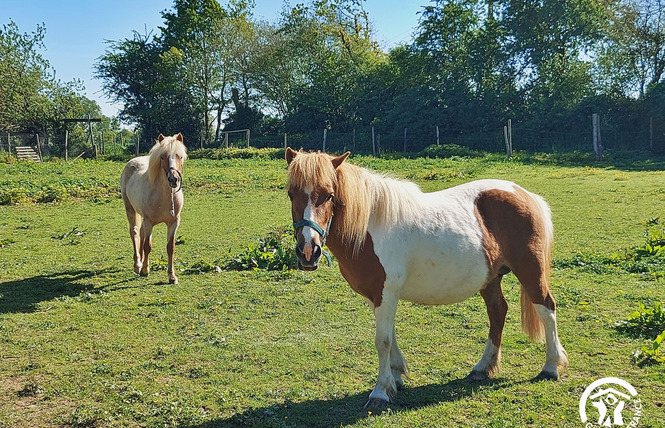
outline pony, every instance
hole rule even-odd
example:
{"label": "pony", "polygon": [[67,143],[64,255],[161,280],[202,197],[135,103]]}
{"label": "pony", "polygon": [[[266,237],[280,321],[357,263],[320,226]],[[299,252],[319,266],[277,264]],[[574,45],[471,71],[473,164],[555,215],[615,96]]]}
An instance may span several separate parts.
{"label": "pony", "polygon": [[121,175],[121,191],[129,226],[129,231],[134,250],[134,272],[142,276],[149,276],[149,254],[152,248],[152,229],[156,224],[165,223],[168,229],[167,236],[168,271],[169,283],[174,284],[178,283],[174,268],[175,235],[180,222],[180,215],[183,205],[182,178],[182,169],[187,156],[181,133],[168,137],[160,134],[148,155],[134,158],[127,163]]}
{"label": "pony", "polygon": [[509,181],[497,180],[478,180],[437,192],[423,193],[416,184],[395,179],[345,162],[350,152],[337,157],[320,152],[308,153],[287,148],[285,155],[288,166],[287,192],[290,199],[299,267],[304,270],[316,270],[326,244],[338,261],[340,271],[353,290],[363,296],[373,309],[376,323],[375,340],[379,363],[377,380],[365,408],[386,407],[395,391],[404,387],[402,377],[408,374],[407,364],[396,340],[395,317],[399,299],[430,305],[452,304],[463,301],[479,291],[486,305],[489,319],[489,334],[482,356],[466,378],[475,381],[484,380],[498,372],[501,359],[501,339],[507,311],[507,303],[501,288],[502,277],[512,271],[521,284],[522,327],[532,340],[546,340],[546,361],[536,380],[559,379],[558,369],[568,366],[567,355],[557,335],[556,304],[549,287],[553,230],[550,209],[544,199]]}

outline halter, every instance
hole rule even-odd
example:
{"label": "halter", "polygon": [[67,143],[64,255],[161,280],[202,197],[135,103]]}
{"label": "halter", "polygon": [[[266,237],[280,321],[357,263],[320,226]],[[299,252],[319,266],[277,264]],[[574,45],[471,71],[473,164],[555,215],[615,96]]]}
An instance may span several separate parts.
{"label": "halter", "polygon": [[322,248],[325,246],[326,239],[328,235],[333,216],[331,215],[325,230],[321,228],[318,224],[308,219],[303,219],[297,222],[293,223],[294,230],[294,234],[300,228],[306,226],[310,227],[317,231],[320,235],[322,239],[321,246],[322,255],[326,258],[329,268],[331,265],[331,257],[329,253]]}
{"label": "halter", "polygon": [[179,170],[173,167],[170,167],[168,172],[166,173],[173,171],[173,173],[177,174],[179,178],[179,186],[177,189],[171,188],[171,205],[170,216],[175,217],[174,197],[175,193],[179,192],[182,188],[183,181],[182,179],[182,175]]}

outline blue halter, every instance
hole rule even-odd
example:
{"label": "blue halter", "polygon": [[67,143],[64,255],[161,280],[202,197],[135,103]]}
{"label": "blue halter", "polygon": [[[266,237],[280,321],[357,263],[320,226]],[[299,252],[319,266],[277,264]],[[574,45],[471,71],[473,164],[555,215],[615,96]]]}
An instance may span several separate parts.
{"label": "blue halter", "polygon": [[326,259],[328,263],[328,266],[331,266],[331,257],[329,253],[323,249],[329,232],[332,219],[332,214],[325,230],[321,228],[318,224],[312,221],[307,219],[303,219],[297,222],[293,223],[294,233],[300,228],[306,226],[310,227],[317,231],[321,236],[322,240],[321,245],[322,254]]}

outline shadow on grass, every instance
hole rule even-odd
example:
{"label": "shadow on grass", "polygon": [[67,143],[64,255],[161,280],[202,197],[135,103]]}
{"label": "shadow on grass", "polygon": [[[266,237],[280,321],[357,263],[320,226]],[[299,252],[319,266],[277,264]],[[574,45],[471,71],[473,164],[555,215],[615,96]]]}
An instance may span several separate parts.
{"label": "shadow on grass", "polygon": [[[99,271],[79,270],[74,269],[58,273],[43,275],[0,283],[0,313],[25,313],[34,312],[40,302],[48,301],[60,297],[74,297],[87,290],[97,290],[98,288],[85,280],[115,272],[108,270]],[[102,288],[110,287],[107,285]]]}
{"label": "shadow on grass", "polygon": [[[313,400],[296,403],[288,402],[281,404],[273,404],[267,407],[252,409],[237,414],[227,419],[220,419],[207,422],[203,424],[190,426],[192,428],[240,427],[250,426],[255,427],[336,427],[352,424],[362,419],[368,418],[382,413],[382,411],[369,411],[363,408],[368,399],[370,391],[332,400]],[[444,384],[435,384],[403,389],[396,394],[395,400],[384,412],[390,412],[420,409],[440,403],[453,402],[471,396],[479,389],[492,389],[506,386],[507,380],[499,378],[481,382],[472,381],[464,379],[454,380]]]}

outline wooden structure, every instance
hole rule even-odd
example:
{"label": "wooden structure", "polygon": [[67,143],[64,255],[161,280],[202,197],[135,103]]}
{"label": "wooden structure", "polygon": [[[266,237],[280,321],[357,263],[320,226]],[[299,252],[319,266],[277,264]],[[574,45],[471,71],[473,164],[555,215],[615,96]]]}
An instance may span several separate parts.
{"label": "wooden structure", "polygon": [[41,159],[38,153],[30,146],[16,146],[15,148],[18,160],[29,160],[37,162],[41,162]]}

